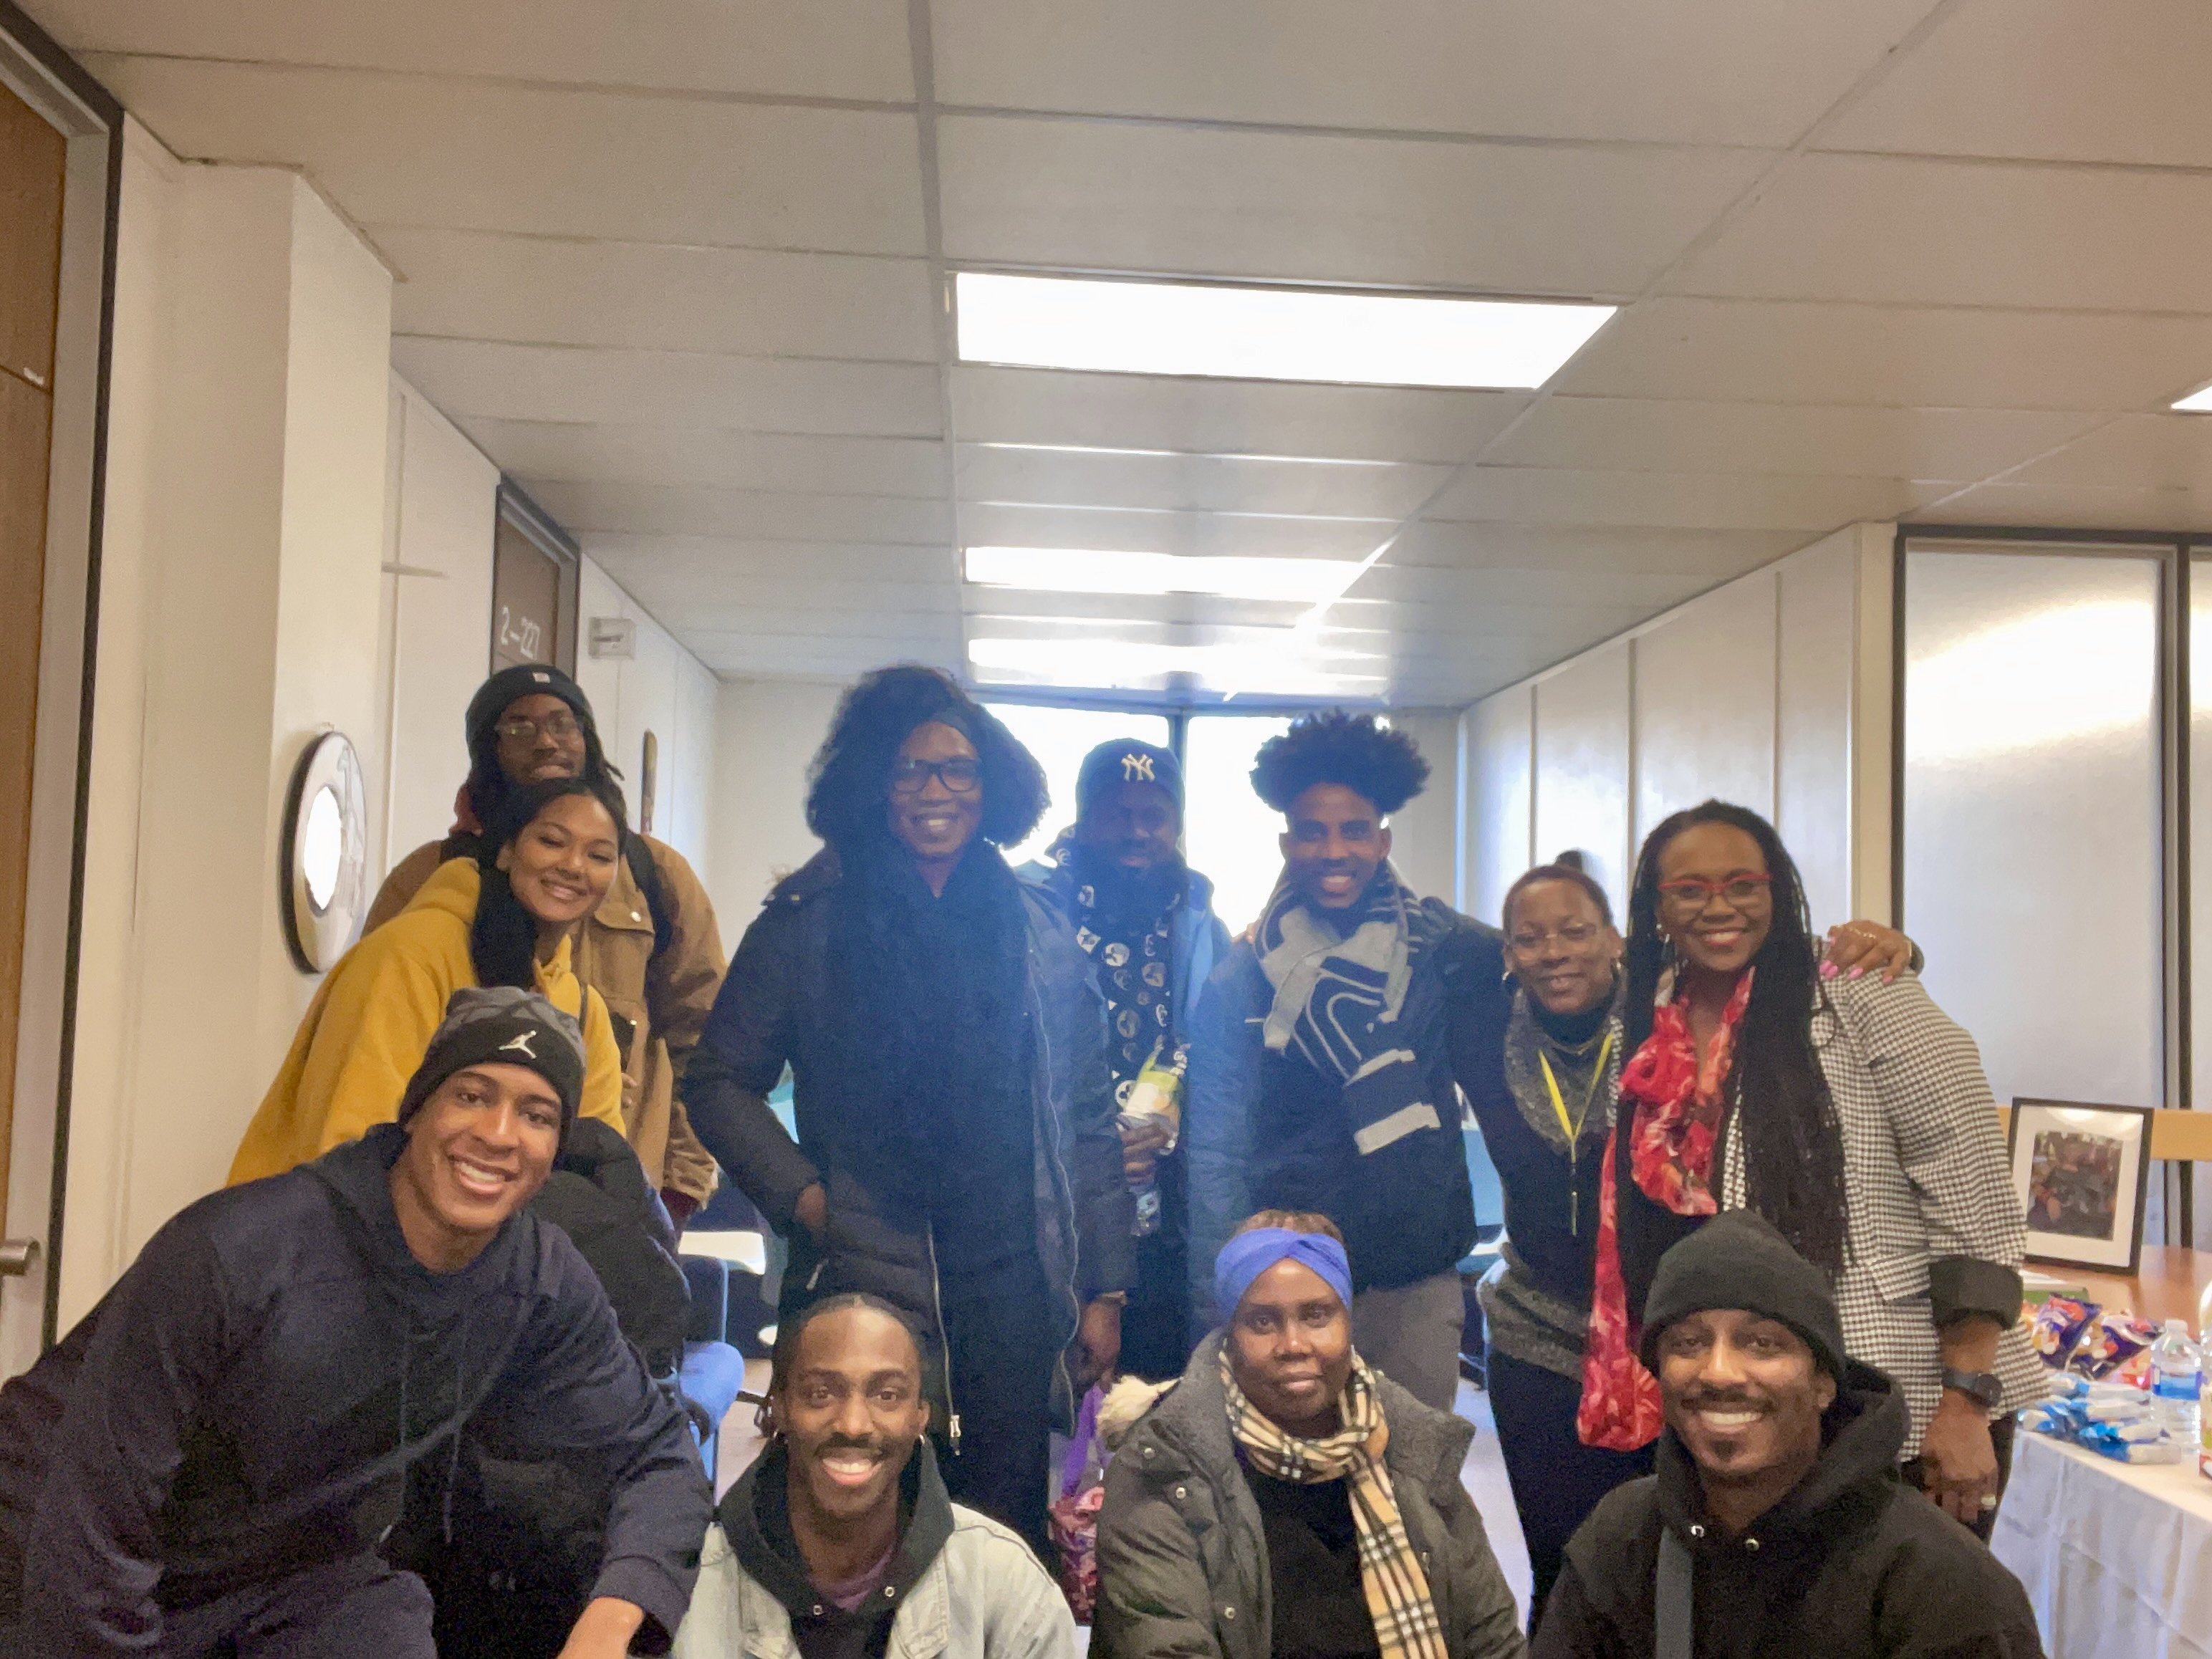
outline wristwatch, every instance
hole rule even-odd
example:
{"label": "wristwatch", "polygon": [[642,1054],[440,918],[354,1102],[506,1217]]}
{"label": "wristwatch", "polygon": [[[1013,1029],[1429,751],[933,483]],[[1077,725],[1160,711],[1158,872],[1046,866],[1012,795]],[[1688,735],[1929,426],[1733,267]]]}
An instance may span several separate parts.
{"label": "wristwatch", "polygon": [[1966,1394],[1987,1411],[1996,1412],[2002,1403],[2004,1390],[2002,1379],[1993,1373],[1960,1370],[1947,1368],[1942,1371],[1942,1387]]}

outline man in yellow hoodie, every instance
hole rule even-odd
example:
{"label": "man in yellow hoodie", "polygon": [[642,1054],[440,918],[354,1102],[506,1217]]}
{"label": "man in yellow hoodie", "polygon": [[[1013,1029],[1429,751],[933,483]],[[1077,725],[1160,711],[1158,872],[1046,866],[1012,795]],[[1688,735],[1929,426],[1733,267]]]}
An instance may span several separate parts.
{"label": "man in yellow hoodie", "polygon": [[[491,830],[499,849],[489,867],[459,858],[441,865],[403,913],[362,939],[330,972],[311,1005],[285,1060],[242,1140],[228,1179],[232,1185],[288,1170],[390,1121],[456,988],[529,976],[537,989],[583,1027],[587,1066],[580,1111],[623,1131],[621,1058],[605,1001],[583,986],[570,965],[574,927],[603,900],[619,860],[621,802],[608,787],[556,778],[512,793]],[[486,975],[483,955],[519,954],[501,941],[520,934],[527,962],[504,961]]]}

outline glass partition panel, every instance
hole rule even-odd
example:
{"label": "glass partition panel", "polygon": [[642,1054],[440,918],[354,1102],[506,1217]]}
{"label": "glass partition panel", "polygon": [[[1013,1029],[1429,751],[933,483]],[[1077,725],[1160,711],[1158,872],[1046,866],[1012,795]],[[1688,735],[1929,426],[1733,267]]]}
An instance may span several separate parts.
{"label": "glass partition panel", "polygon": [[1018,847],[1005,848],[1006,858],[1016,866],[1041,857],[1055,837],[1075,820],[1075,784],[1084,757],[1098,744],[1132,738],[1163,748],[1169,744],[1169,724],[1164,716],[987,702],[984,705],[1030,750],[1045,771],[1051,803],[1034,833]]}
{"label": "glass partition panel", "polygon": [[1926,951],[1928,991],[1978,1042],[1995,1094],[2145,1105],[2165,1104],[2159,648],[2161,560],[2137,551],[1929,542],[1908,545],[1904,568],[1903,927]]}
{"label": "glass partition panel", "polygon": [[1186,727],[1186,853],[1192,866],[1213,879],[1215,911],[1234,936],[1257,918],[1282,867],[1279,843],[1284,820],[1254,793],[1249,779],[1254,757],[1261,744],[1288,729],[1289,719],[1278,717],[1193,715]]}

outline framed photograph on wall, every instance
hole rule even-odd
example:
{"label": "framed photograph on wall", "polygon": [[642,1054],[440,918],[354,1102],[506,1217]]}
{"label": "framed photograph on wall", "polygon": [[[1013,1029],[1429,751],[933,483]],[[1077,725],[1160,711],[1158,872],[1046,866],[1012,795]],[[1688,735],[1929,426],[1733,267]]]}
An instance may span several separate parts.
{"label": "framed photograph on wall", "polygon": [[2151,1109],[2014,1098],[2008,1132],[2012,1183],[2026,1223],[2026,1257],[2039,1262],[2132,1274],[2139,1266],[2149,1166]]}

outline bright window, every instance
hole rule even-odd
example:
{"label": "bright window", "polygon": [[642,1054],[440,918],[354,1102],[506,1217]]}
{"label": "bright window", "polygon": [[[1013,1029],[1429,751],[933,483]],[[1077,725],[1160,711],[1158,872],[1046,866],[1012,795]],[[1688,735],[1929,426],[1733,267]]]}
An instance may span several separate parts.
{"label": "bright window", "polygon": [[1234,936],[1256,919],[1273,889],[1281,865],[1278,842],[1284,825],[1281,815],[1266,805],[1253,791],[1249,778],[1254,756],[1262,742],[1287,730],[1291,720],[1283,717],[1194,715],[1188,721],[1185,763],[1186,791],[1185,847],[1190,866],[1213,879],[1215,911]]}
{"label": "bright window", "polygon": [[984,704],[1028,748],[1045,770],[1051,802],[1035,833],[1018,847],[1006,849],[1009,861],[1016,865],[1041,857],[1054,838],[1074,821],[1076,781],[1084,757],[1098,744],[1132,738],[1164,748],[1170,743],[1169,724],[1164,716],[1006,703]]}

